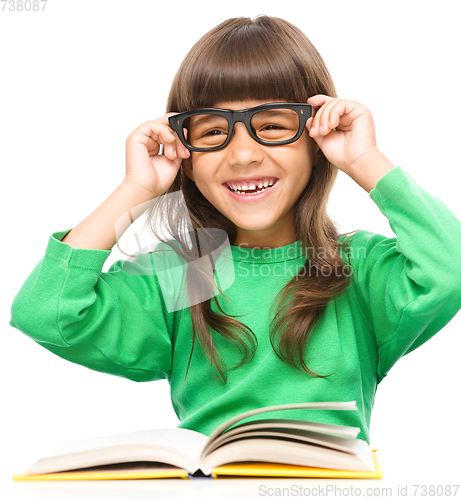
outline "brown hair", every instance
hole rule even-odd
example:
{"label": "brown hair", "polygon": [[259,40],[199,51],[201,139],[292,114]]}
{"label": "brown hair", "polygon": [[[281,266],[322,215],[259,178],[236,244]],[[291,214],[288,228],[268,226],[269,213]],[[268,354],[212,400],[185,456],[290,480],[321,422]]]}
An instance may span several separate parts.
{"label": "brown hair", "polygon": [[[180,112],[202,107],[210,107],[221,101],[259,100],[282,99],[289,102],[306,102],[309,97],[318,94],[337,97],[335,86],[322,58],[305,34],[293,24],[277,17],[259,16],[253,20],[247,17],[233,18],[223,22],[204,35],[187,54],[174,79],[168,99],[166,112]],[[294,224],[301,244],[313,250],[303,267],[276,296],[280,296],[277,311],[270,326],[270,342],[277,356],[296,368],[318,377],[327,377],[331,375],[317,375],[306,366],[303,356],[314,329],[329,301],[344,291],[350,282],[347,267],[336,250],[346,244],[337,242],[339,235],[326,210],[328,198],[338,171],[319,150],[310,179],[297,202]],[[181,256],[188,261],[188,289],[193,330],[192,350],[187,369],[188,373],[197,334],[204,353],[218,371],[224,383],[227,379],[226,367],[213,342],[213,330],[237,346],[242,355],[242,361],[231,369],[235,369],[253,358],[258,342],[251,328],[223,312],[214,294],[210,294],[222,314],[214,313],[211,308],[211,298],[195,304],[194,297],[202,297],[215,286],[205,274],[193,267],[196,258],[210,253],[222,244],[217,233],[228,235],[230,242],[236,241],[235,225],[209,203],[181,167],[167,195],[182,190],[186,206],[172,206],[171,196],[159,196],[148,210],[148,222],[155,236],[176,251],[175,246],[162,238],[155,229],[153,222],[161,220],[170,235],[182,246]],[[187,233],[186,223],[189,219],[193,225],[192,251],[185,238]],[[200,233],[200,245],[198,244],[197,229]],[[219,289],[224,298],[230,299]]]}

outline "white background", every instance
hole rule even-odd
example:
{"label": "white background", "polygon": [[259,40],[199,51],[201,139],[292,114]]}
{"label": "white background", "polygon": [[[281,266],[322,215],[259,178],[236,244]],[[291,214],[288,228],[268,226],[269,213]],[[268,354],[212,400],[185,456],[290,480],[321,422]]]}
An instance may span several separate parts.
{"label": "white background", "polygon": [[[336,84],[339,97],[360,101],[373,112],[379,149],[396,165],[402,166],[422,188],[439,198],[461,219],[459,137],[461,111],[459,57],[461,42],[458,2],[371,2],[353,1],[251,2],[234,0],[230,2],[102,1],[49,0],[43,12],[9,12],[10,1],[0,13],[0,155],[3,217],[1,322],[2,326],[0,488],[10,498],[78,498],[92,490],[95,499],[120,492],[120,498],[151,498],[154,491],[176,498],[194,493],[212,497],[222,485],[149,482],[86,485],[43,485],[12,482],[11,475],[23,472],[42,454],[70,440],[155,427],[175,427],[179,422],[171,405],[167,380],[142,384],[89,370],[58,358],[8,324],[13,297],[44,254],[50,233],[76,226],[111,194],[125,176],[125,139],[140,123],[164,115],[169,87],[185,54],[202,35],[219,23],[231,17],[265,14],[284,18],[302,29],[322,55]],[[459,365],[461,314],[424,346],[400,360],[378,388],[371,429],[371,446],[376,449],[386,478],[371,485],[408,485],[408,496],[412,496],[412,484],[459,484]],[[364,229],[394,237],[387,220],[362,187],[340,171],[329,205],[329,213],[342,231]],[[234,494],[259,496],[255,482],[231,482]],[[121,257],[114,249],[102,270]],[[229,484],[220,494],[230,493]]]}

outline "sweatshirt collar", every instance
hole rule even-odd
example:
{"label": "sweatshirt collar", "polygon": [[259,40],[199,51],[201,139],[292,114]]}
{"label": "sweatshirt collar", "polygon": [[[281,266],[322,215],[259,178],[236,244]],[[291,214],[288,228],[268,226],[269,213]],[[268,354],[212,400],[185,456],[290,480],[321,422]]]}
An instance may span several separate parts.
{"label": "sweatshirt collar", "polygon": [[232,256],[233,260],[237,261],[253,263],[268,263],[283,262],[297,259],[303,256],[303,247],[301,241],[299,240],[288,245],[275,248],[251,248],[243,246],[237,246],[231,245]]}

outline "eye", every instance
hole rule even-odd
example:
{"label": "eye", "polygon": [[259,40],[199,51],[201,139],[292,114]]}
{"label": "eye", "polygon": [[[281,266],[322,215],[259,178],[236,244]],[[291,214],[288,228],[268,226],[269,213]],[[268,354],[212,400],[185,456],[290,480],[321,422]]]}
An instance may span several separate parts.
{"label": "eye", "polygon": [[220,131],[216,129],[215,129],[208,131],[203,134],[202,136],[210,136],[222,134],[225,134],[225,132]]}
{"label": "eye", "polygon": [[280,130],[285,128],[277,125],[275,125],[271,124],[273,125],[268,125],[263,128],[265,130]]}

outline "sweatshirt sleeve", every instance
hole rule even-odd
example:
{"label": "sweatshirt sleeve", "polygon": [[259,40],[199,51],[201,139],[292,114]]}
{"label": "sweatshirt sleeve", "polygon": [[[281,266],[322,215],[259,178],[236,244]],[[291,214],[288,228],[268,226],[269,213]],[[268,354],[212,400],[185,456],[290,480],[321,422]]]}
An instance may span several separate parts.
{"label": "sweatshirt sleeve", "polygon": [[365,320],[375,335],[378,349],[378,384],[398,359],[416,349],[440,331],[461,309],[461,222],[439,199],[423,190],[405,170],[397,166],[383,176],[369,195],[389,221],[391,227],[396,236],[392,238],[362,230],[352,236],[349,250],[357,292],[357,298]]}
{"label": "sweatshirt sleeve", "polygon": [[43,258],[28,277],[14,298],[11,310],[10,325],[20,330],[39,344],[60,357],[94,370],[138,381],[152,381],[165,378],[169,379],[172,353],[171,334],[172,324],[166,317],[159,287],[149,253],[138,255],[133,262],[119,261],[113,264],[107,273],[101,272],[104,263],[112,250],[76,249],[61,241],[71,228],[51,235]]}

